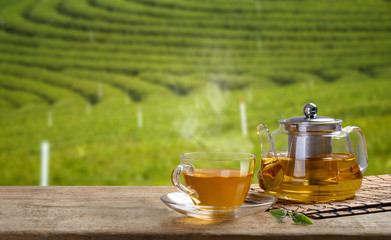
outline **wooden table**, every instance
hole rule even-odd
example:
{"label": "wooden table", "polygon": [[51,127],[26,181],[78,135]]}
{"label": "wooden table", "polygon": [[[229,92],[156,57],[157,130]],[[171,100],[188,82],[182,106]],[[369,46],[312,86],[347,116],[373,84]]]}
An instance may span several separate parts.
{"label": "wooden table", "polygon": [[318,240],[325,239],[391,239],[391,212],[386,212],[328,219],[314,220],[314,225],[304,226],[295,225],[289,221],[278,223],[266,212],[228,222],[208,222],[186,217],[170,209],[160,201],[160,196],[166,193],[175,191],[174,187],[102,187],[98,186],[84,187],[0,187],[0,239],[164,239],[278,239],[301,240],[314,239]]}

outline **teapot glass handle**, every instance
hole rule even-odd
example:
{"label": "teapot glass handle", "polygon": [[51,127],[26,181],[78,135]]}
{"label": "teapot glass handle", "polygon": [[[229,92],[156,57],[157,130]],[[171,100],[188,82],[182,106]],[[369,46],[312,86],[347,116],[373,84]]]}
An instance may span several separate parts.
{"label": "teapot glass handle", "polygon": [[359,127],[355,126],[347,126],[342,129],[342,131],[349,133],[349,134],[354,133],[357,137],[358,135],[355,146],[356,154],[356,158],[358,162],[358,164],[362,173],[367,169],[368,165],[368,159],[366,143],[364,134],[362,130]]}

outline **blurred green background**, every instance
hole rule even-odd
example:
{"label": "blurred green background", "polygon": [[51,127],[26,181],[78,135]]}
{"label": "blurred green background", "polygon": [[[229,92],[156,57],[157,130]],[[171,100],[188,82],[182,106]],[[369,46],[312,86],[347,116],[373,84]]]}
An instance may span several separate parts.
{"label": "blurred green background", "polygon": [[[216,0],[210,1],[178,0],[0,0],[0,185],[38,185],[40,181],[40,147],[43,140],[50,142],[50,185],[169,185],[171,171],[179,162],[179,155],[185,152],[214,150],[252,152],[260,159],[261,149],[255,128],[258,123],[266,123],[272,131],[278,128],[277,120],[302,115],[302,106],[308,102],[317,103],[320,115],[343,119],[343,126],[356,125],[362,128],[366,136],[369,159],[369,166],[366,175],[391,173],[391,138],[388,130],[391,120],[391,1],[371,0],[312,1],[308,0]],[[246,104],[248,136],[242,134],[239,105],[241,100]]]}

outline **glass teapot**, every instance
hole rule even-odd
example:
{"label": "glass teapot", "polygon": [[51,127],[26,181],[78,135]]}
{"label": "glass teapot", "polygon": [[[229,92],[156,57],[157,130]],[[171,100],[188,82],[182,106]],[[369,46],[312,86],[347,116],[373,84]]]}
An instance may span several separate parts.
{"label": "glass teapot", "polygon": [[[260,124],[257,128],[261,141],[262,151],[261,166],[258,173],[259,186],[268,193],[280,198],[300,202],[324,202],[347,199],[353,197],[356,191],[360,188],[362,180],[362,174],[368,166],[368,161],[365,138],[363,132],[359,127],[349,126],[342,128],[342,120],[327,117],[317,116],[318,109],[315,104],[309,103],[304,106],[303,111],[305,116],[279,120],[280,128],[271,134],[265,124]],[[350,134],[357,136],[355,147],[356,155],[353,147]]]}

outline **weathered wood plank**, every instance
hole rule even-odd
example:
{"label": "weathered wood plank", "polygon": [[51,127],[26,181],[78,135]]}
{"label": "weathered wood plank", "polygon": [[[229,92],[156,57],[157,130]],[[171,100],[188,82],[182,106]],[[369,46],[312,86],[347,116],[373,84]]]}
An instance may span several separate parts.
{"label": "weathered wood plank", "polygon": [[0,187],[0,239],[183,239],[279,239],[283,238],[296,239],[391,239],[391,212],[379,213],[320,220],[314,220],[314,224],[310,226],[299,226],[287,221],[283,223],[277,223],[267,212],[227,222],[209,222],[186,217],[170,209],[160,201],[160,195],[176,190],[172,187],[102,187],[98,186],[88,187]]}

